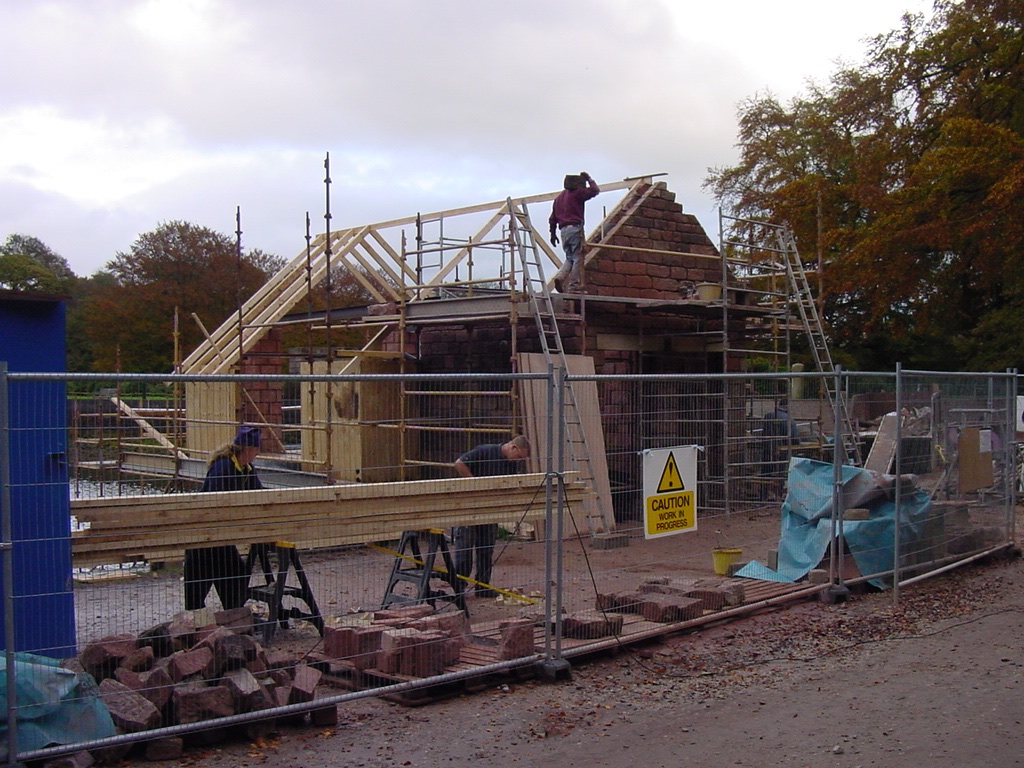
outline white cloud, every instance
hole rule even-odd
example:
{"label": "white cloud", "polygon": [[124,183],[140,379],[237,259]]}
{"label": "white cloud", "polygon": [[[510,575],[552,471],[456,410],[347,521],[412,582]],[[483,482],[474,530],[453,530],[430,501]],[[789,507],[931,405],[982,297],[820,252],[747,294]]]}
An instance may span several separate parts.
{"label": "white cloud", "polygon": [[[102,208],[125,201],[157,184],[181,174],[185,170],[210,164],[211,158],[188,146],[169,117],[155,117],[141,123],[114,121],[109,118],[76,118],[60,114],[54,106],[19,109],[0,115],[0,173],[33,186],[39,190],[61,194],[83,205]],[[213,161],[222,164],[225,158],[219,157]]]}
{"label": "white cloud", "polygon": [[[901,11],[888,0],[863,0],[854,6],[798,0],[696,4],[667,0],[639,2],[522,0],[514,5],[468,0],[391,0],[379,4],[349,0],[113,0],[96,4],[69,0],[3,0],[0,51],[13,66],[0,66],[0,238],[13,231],[38,237],[66,257],[80,274],[89,274],[160,222],[180,218],[231,233],[237,204],[241,205],[247,244],[290,257],[302,248],[306,210],[317,228],[323,225],[323,156],[331,152],[335,226],[345,226],[553,189],[565,172],[586,169],[602,180],[666,171],[668,184],[713,234],[717,229],[711,202],[699,187],[708,167],[733,163],[737,102],[767,89],[787,99],[801,90],[806,79],[827,80],[837,56],[859,59],[864,37],[896,27]],[[903,0],[913,10],[926,10],[929,0]]]}

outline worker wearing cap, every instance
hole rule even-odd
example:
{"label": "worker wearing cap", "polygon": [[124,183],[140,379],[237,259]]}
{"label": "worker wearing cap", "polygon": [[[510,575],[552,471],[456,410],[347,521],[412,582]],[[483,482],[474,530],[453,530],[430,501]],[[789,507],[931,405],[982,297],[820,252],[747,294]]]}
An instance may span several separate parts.
{"label": "worker wearing cap", "polygon": [[[185,607],[188,611],[204,608],[206,597],[211,588],[216,589],[222,605],[225,609],[241,607],[245,604],[248,592],[249,568],[235,545],[221,545],[186,550],[184,559]],[[262,434],[257,427],[242,426],[237,432],[234,440],[214,453],[210,460],[201,491],[212,492],[259,490],[262,486],[253,462],[260,451]]]}
{"label": "worker wearing cap", "polygon": [[239,428],[233,441],[216,452],[211,457],[205,479],[200,490],[204,492],[211,491],[262,490],[262,485],[253,464],[261,448],[261,430],[256,427],[244,426]]}
{"label": "worker wearing cap", "polygon": [[581,256],[584,235],[583,231],[585,202],[600,193],[600,188],[587,172],[582,172],[578,175],[566,175],[563,182],[564,190],[554,199],[549,222],[551,244],[557,247],[560,233],[565,259],[560,269],[553,279],[556,290],[574,292],[580,289],[582,263]]}

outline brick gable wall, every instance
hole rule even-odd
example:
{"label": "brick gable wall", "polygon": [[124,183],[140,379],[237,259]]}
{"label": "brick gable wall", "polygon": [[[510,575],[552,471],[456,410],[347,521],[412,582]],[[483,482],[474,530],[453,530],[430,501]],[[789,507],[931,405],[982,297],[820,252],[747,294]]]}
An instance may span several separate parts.
{"label": "brick gable wall", "polygon": [[[588,293],[605,296],[671,300],[685,297],[694,284],[700,282],[721,283],[721,266],[718,260],[699,256],[718,256],[718,251],[694,215],[685,213],[663,181],[637,191],[647,197],[633,210],[634,200],[626,199],[603,225],[604,237],[597,235],[584,247],[584,284]],[[644,252],[616,249],[615,245],[648,250]]]}

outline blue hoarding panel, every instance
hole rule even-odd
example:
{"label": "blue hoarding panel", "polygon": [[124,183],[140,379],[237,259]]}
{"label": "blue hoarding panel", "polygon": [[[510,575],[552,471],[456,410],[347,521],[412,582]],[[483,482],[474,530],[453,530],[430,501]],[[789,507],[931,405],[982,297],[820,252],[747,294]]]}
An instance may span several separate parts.
{"label": "blue hoarding panel", "polygon": [[[13,586],[4,584],[0,574],[0,588],[13,594],[16,650],[63,658],[76,653],[72,583],[69,491],[68,486],[66,392],[64,382],[8,382],[8,404],[9,510],[12,539]],[[2,292],[0,296],[0,361],[5,362],[9,372],[42,373],[66,370],[65,309],[63,301],[52,297],[39,298]],[[0,611],[0,648],[6,648],[5,617]]]}

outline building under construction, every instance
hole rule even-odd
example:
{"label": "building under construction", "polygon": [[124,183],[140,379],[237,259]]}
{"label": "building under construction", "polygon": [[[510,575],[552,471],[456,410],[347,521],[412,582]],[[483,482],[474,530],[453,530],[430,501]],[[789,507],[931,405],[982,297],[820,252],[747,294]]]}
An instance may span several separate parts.
{"label": "building under construction", "polygon": [[[547,219],[554,192],[365,225],[307,237],[308,246],[182,362],[184,374],[272,374],[286,372],[322,374],[501,374],[547,370],[548,364],[575,374],[613,375],[745,372],[756,357],[763,369],[788,370],[789,328],[821,329],[813,302],[793,300],[807,279],[795,247],[787,246],[785,230],[762,225],[747,228],[752,242],[724,241],[716,245],[694,216],[685,212],[665,183],[647,175],[605,185],[589,206],[590,217],[600,219],[585,240],[581,289],[575,294],[555,294],[550,279],[562,262],[561,252],[547,240]],[[517,432],[540,438],[545,427],[535,422],[524,387],[483,380],[474,391],[391,381],[349,383],[327,380],[306,388],[295,426],[303,471],[323,474],[335,482],[411,480],[434,477],[469,445]],[[727,447],[706,457],[715,476],[745,462],[750,420],[766,408],[738,383],[736,391],[724,391],[717,383],[702,392],[685,392],[688,403],[701,396],[700,419],[655,394],[642,412],[650,417],[624,431],[612,428],[616,397],[606,395],[598,407],[595,387],[577,384],[566,410],[569,451],[577,463],[584,456],[607,455],[612,466],[580,469],[607,488],[637,486],[629,466],[614,466],[614,456],[633,454],[638,446],[690,443]],[[198,384],[187,393],[184,443],[191,456],[201,455],[226,441],[239,421],[273,427],[283,454],[286,395],[281,384]],[[347,269],[373,300],[364,307],[313,309],[308,304],[312,292],[339,269]],[[284,347],[284,330],[298,326],[317,333],[321,343],[297,350]],[[344,349],[332,340],[343,336],[351,346]],[[823,370],[831,366],[823,346]]]}
{"label": "building under construction", "polygon": [[[16,419],[46,421],[34,452],[0,450],[0,463],[20,460],[30,481],[13,485],[14,554],[37,543],[47,579],[30,597],[64,596],[60,638],[26,646],[32,651],[180,632],[180,646],[162,643],[178,659],[209,641],[192,642],[218,603],[184,616],[178,564],[189,549],[248,547],[245,577],[252,607],[216,612],[214,634],[235,637],[236,628],[295,653],[276,707],[237,714],[260,718],[295,712],[295,686],[317,710],[374,691],[457,692],[463,683],[533,667],[547,678],[565,677],[568,660],[805,598],[842,601],[851,585],[900,586],[1010,548],[1015,540],[1015,374],[870,373],[833,371],[803,264],[785,227],[723,217],[717,246],[662,182],[648,176],[606,185],[587,210],[603,214],[587,236],[581,291],[552,294],[548,278],[562,263],[543,223],[555,192],[309,236],[307,248],[188,356],[178,377],[159,374],[103,375],[105,413],[52,387],[52,371],[8,374]],[[262,491],[144,494],[145,477],[199,480],[209,455],[231,439],[241,422],[263,427]],[[531,438],[533,467],[513,476],[453,477],[452,460],[475,443],[500,441],[519,431]],[[64,474],[87,448],[113,464],[130,494],[71,497],[71,536]],[[487,578],[453,564],[446,531],[475,524],[505,530]],[[880,417],[863,470],[844,405],[863,394]],[[371,299],[360,306],[333,306],[315,294],[343,269]],[[157,684],[171,696],[235,697],[212,677]],[[124,402],[119,389],[127,381],[173,389],[176,403]],[[18,632],[53,637],[54,612],[31,609],[16,617]],[[790,364],[790,334],[805,341],[816,371],[797,375]],[[118,565],[154,566],[149,577],[117,585]],[[41,487],[39,467],[45,467],[52,503],[22,504]],[[651,455],[666,487],[647,493]],[[161,714],[151,702],[153,718],[130,737],[148,739]],[[95,386],[95,374],[67,374],[56,379]],[[340,688],[320,697],[314,689],[321,674]],[[64,408],[75,417],[64,455]],[[268,669],[258,652],[250,674]],[[649,523],[663,510],[667,531]],[[789,461],[800,454],[833,461]],[[105,450],[116,431],[116,458]]]}

